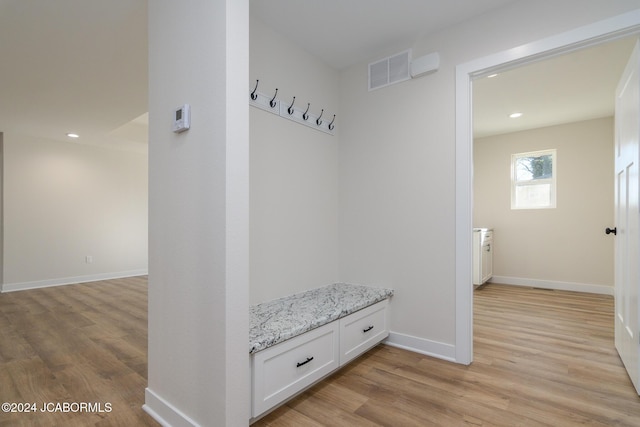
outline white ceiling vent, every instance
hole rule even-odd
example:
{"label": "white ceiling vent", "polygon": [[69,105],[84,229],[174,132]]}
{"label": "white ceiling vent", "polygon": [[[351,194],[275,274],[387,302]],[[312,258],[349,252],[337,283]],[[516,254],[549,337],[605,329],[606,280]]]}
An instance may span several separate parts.
{"label": "white ceiling vent", "polygon": [[369,90],[373,90],[410,79],[411,49],[369,64]]}

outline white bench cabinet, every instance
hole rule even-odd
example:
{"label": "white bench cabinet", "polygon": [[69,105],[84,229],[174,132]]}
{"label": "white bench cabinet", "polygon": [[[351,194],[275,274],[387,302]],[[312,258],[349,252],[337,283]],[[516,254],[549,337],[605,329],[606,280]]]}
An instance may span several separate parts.
{"label": "white bench cabinet", "polygon": [[254,420],[312,385],[385,339],[389,334],[389,321],[388,298],[372,305],[295,337],[252,354],[252,416]]}

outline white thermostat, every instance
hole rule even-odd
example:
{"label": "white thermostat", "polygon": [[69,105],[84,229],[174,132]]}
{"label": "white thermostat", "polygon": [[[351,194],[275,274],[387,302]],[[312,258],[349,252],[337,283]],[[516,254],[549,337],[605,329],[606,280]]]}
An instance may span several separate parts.
{"label": "white thermostat", "polygon": [[173,125],[173,132],[178,133],[188,130],[190,127],[190,104],[185,104],[175,110],[174,122]]}

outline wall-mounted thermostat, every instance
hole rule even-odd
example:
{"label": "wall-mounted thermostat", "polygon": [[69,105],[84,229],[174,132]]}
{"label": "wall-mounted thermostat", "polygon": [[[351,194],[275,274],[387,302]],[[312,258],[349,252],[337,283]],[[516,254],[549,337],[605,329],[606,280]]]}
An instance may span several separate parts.
{"label": "wall-mounted thermostat", "polygon": [[184,104],[184,105],[176,109],[175,112],[173,127],[173,132],[178,133],[188,130],[190,127],[190,104]]}

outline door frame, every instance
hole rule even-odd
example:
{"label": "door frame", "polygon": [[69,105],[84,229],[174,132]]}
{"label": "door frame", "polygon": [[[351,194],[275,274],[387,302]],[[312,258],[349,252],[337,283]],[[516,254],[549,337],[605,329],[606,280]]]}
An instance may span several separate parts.
{"label": "door frame", "polygon": [[524,45],[506,50],[456,66],[456,145],[455,244],[456,250],[455,263],[456,267],[455,290],[456,320],[455,331],[455,359],[457,363],[469,365],[473,360],[473,303],[472,264],[473,175],[472,94],[472,81],[477,78],[514,68],[573,51],[621,38],[640,33],[640,9]]}

